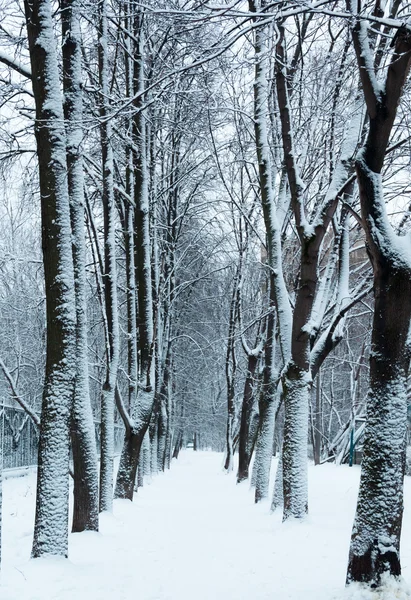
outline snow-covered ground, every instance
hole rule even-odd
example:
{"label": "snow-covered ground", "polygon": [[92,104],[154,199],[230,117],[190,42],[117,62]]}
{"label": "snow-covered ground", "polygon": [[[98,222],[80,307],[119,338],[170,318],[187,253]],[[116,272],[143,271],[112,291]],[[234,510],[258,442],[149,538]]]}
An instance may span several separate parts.
{"label": "snow-covered ground", "polygon": [[[0,592],[0,600],[333,600],[346,598],[367,600],[376,596],[358,590],[344,591],[345,570],[359,478],[359,468],[329,466],[309,467],[310,515],[305,521],[282,524],[280,511],[270,516],[268,502],[255,506],[248,484],[236,485],[234,475],[226,475],[221,471],[222,456],[214,453],[186,451],[173,463],[171,471],[156,477],[139,492],[134,502],[114,501],[114,515],[104,514],[101,518],[101,532],[70,535],[70,560],[50,558],[30,560],[35,494],[35,474],[4,481],[3,558]],[[411,583],[411,519],[406,507],[411,506],[411,478],[407,478],[402,551],[403,576]],[[379,597],[389,600],[409,598],[403,585],[400,592],[392,588]]]}

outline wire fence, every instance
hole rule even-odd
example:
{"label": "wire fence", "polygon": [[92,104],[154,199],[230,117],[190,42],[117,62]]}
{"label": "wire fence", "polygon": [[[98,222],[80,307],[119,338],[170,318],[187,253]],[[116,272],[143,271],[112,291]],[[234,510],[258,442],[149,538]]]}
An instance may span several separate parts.
{"label": "wire fence", "polygon": [[[3,462],[3,469],[13,469],[37,465],[38,451],[38,431],[31,419],[24,410],[19,407],[0,405],[0,446],[2,450]],[[119,454],[122,447],[124,436],[124,428],[122,424],[117,423],[115,426],[115,453]],[[100,447],[100,422],[95,421],[95,429],[97,449],[99,453]]]}

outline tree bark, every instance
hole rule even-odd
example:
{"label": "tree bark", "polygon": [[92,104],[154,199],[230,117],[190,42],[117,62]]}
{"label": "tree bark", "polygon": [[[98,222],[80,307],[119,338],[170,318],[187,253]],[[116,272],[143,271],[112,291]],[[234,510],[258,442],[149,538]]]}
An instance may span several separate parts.
{"label": "tree bark", "polygon": [[367,403],[367,422],[364,440],[361,481],[356,514],[353,529],[347,577],[347,581],[363,581],[378,583],[382,574],[387,571],[394,575],[401,575],[399,551],[403,509],[403,480],[405,468],[405,456],[407,421],[406,385],[409,363],[409,353],[407,335],[411,314],[411,271],[396,270],[392,264],[385,264],[375,279],[375,304],[372,341],[372,355],[370,359],[370,390]]}
{"label": "tree bark", "polygon": [[[256,484],[256,502],[268,494],[269,472],[271,461],[275,421],[264,423],[263,418],[275,417],[274,396],[276,392],[278,373],[281,369],[280,365],[288,362],[290,351],[292,313],[285,281],[282,263],[281,228],[284,215],[281,207],[276,205],[273,186],[273,182],[276,176],[270,154],[268,134],[268,81],[269,77],[268,60],[268,29],[264,27],[256,29],[254,47],[256,59],[254,86],[254,123],[259,174],[260,189],[267,243],[267,264],[269,271],[270,314],[268,318],[263,391],[260,400],[259,432],[257,437],[256,460],[253,471],[253,478]],[[276,342],[274,332],[275,324],[274,309],[277,315],[279,335],[278,342],[280,356],[275,360],[275,348]],[[268,452],[268,435],[271,436],[271,450]],[[256,4],[250,2],[250,11],[256,10]],[[268,407],[262,406],[263,393]],[[260,464],[265,460],[265,465]],[[267,480],[262,480],[263,475]]]}
{"label": "tree bark", "polygon": [[283,482],[284,506],[283,519],[285,520],[290,517],[303,518],[308,510],[307,465],[308,417],[309,398],[311,383],[308,372],[293,365],[287,369],[287,373],[283,381],[284,391],[284,409],[285,407],[283,450]]}
{"label": "tree bark", "polygon": [[235,333],[240,303],[240,291],[242,272],[242,247],[240,250],[240,259],[234,279],[232,295],[229,314],[229,326],[227,342],[225,365],[225,369],[227,392],[227,413],[226,436],[226,452],[224,464],[224,468],[227,472],[231,472],[233,468],[233,457],[234,453],[233,446],[233,431],[235,415],[235,381],[237,366],[237,361],[235,343]]}
{"label": "tree bark", "polygon": [[272,391],[268,392],[270,396],[269,400],[265,397],[261,398],[260,403],[259,430],[258,429],[257,445],[259,453],[258,460],[256,464],[255,495],[255,502],[257,503],[268,497],[269,483],[272,456],[273,454],[273,446],[275,419],[276,413],[276,403]]}
{"label": "tree bark", "polygon": [[80,23],[79,4],[78,0],[62,0],[63,72],[64,112],[66,123],[68,183],[71,223],[73,239],[73,260],[74,268],[77,324],[76,329],[77,352],[76,361],[76,378],[71,423],[71,432],[74,472],[74,501],[72,531],[98,530],[98,478],[96,441],[89,391],[86,281],[85,266],[86,262],[84,189],[83,168],[81,153],[83,107]]}
{"label": "tree bark", "polygon": [[100,511],[111,511],[113,494],[114,438],[114,418],[115,394],[119,356],[119,333],[118,314],[115,227],[116,213],[114,193],[113,168],[113,152],[111,144],[112,126],[108,117],[109,111],[108,101],[109,95],[109,67],[107,49],[108,26],[107,17],[107,1],[103,0],[99,6],[99,40],[98,49],[100,86],[101,90],[100,113],[101,118],[100,127],[102,158],[103,186],[102,198],[104,222],[104,294],[108,336],[107,345],[107,359],[106,376],[101,395],[101,450],[100,473]]}
{"label": "tree bark", "polygon": [[359,494],[351,541],[346,582],[361,581],[378,586],[384,573],[399,576],[401,571],[399,552],[403,509],[403,489],[407,420],[407,401],[406,386],[410,358],[409,331],[411,315],[411,262],[408,244],[404,246],[404,239],[396,235],[388,221],[383,193],[381,172],[385,155],[400,99],[411,65],[411,32],[406,26],[398,29],[393,41],[394,51],[387,71],[384,91],[377,94],[374,67],[365,61],[370,51],[365,22],[356,21],[352,33],[370,122],[368,136],[356,162],[357,179],[359,186],[362,218],[365,226],[367,246],[373,267],[375,300],[370,361],[370,387],[367,405],[367,417]]}
{"label": "tree bark", "polygon": [[321,390],[321,373],[319,369],[318,373],[317,378],[315,413],[313,421],[314,423],[313,448],[314,458],[314,464],[319,466],[321,459],[321,452],[322,430],[322,413]]}
{"label": "tree bark", "polygon": [[182,433],[180,431],[177,435],[172,456],[172,458],[178,459],[179,453],[182,447],[183,437]]}
{"label": "tree bark", "polygon": [[254,405],[256,401],[255,394],[255,387],[256,383],[255,378],[256,369],[258,364],[258,357],[252,354],[248,358],[247,374],[244,389],[239,437],[239,463],[237,475],[237,484],[249,478],[249,468],[255,440],[252,439],[252,414]]}
{"label": "tree bark", "polygon": [[34,558],[47,554],[67,556],[68,550],[69,438],[70,411],[72,407],[76,360],[76,322],[73,263],[71,242],[70,211],[67,181],[66,142],[63,111],[51,7],[48,0],[24,1],[26,19],[36,111],[35,133],[39,166],[42,225],[42,241],[45,282],[47,326],[47,342],[45,383],[43,393],[39,448],[36,511],[32,554]]}
{"label": "tree bark", "polygon": [[135,114],[133,118],[132,132],[135,149],[133,156],[134,183],[135,225],[134,249],[136,281],[138,305],[138,343],[139,357],[138,390],[131,412],[132,425],[126,433],[116,482],[115,497],[132,500],[139,453],[143,439],[149,425],[153,409],[155,385],[154,360],[154,336],[150,242],[147,151],[146,136],[147,123],[142,109],[144,85],[144,56],[143,13],[132,5],[134,23],[133,28],[135,44],[134,51],[134,94],[142,94],[134,101]]}
{"label": "tree bark", "polygon": [[283,469],[282,448],[279,454],[279,459],[276,474],[273,491],[273,496],[271,506],[271,512],[273,512],[278,508],[283,506]]}

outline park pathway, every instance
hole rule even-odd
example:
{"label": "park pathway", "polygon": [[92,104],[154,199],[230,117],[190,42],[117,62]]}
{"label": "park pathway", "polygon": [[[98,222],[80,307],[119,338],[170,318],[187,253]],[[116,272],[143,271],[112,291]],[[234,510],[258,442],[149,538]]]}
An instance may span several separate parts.
{"label": "park pathway", "polygon": [[155,477],[138,492],[134,501],[115,501],[113,514],[101,515],[101,532],[70,535],[69,560],[52,558],[29,561],[34,511],[35,475],[4,482],[4,557],[0,595],[0,600],[332,600],[342,598],[347,553],[358,482],[359,469],[337,468],[331,465],[310,469],[310,515],[304,523],[281,523],[281,513],[270,515],[268,501],[255,507],[248,483],[236,485],[234,474],[226,475],[222,470],[222,454],[185,450],[170,470]]}

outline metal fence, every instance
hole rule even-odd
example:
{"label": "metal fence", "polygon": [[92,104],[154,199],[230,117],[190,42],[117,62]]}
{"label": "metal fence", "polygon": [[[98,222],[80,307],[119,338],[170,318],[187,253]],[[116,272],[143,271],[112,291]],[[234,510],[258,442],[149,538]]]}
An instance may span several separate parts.
{"label": "metal fence", "polygon": [[38,435],[36,428],[28,415],[22,409],[8,406],[2,406],[0,410],[0,443],[2,448],[3,460],[3,469],[10,469],[26,466],[37,465],[37,459]]}
{"label": "metal fence", "polygon": [[[29,466],[33,466],[37,465],[38,442],[38,434],[37,429],[25,411],[19,407],[1,405],[0,408],[0,447],[2,448],[3,464],[3,469],[12,469]],[[117,423],[115,426],[115,453],[119,454],[122,447],[124,435],[124,428],[122,424]],[[100,448],[100,423],[95,421],[95,428],[97,448],[99,453]]]}

